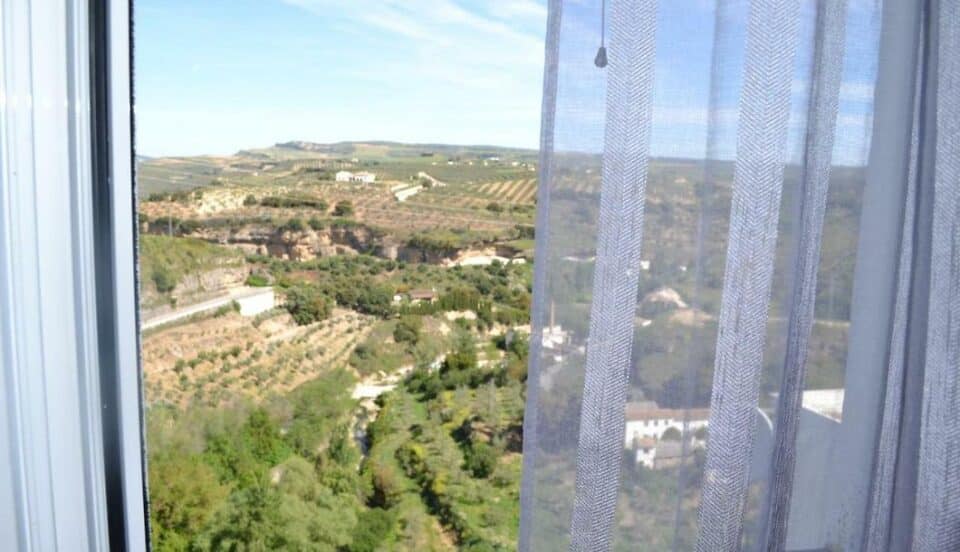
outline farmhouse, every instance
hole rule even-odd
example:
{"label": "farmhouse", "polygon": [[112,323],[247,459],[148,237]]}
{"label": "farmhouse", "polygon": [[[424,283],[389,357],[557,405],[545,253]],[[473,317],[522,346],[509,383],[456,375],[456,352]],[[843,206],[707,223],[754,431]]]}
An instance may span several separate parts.
{"label": "farmhouse", "polygon": [[342,170],[336,173],[335,178],[336,182],[343,182],[370,183],[374,183],[376,179],[376,174],[364,171],[354,173],[350,171]]}
{"label": "farmhouse", "polygon": [[436,301],[437,297],[436,291],[433,289],[421,289],[417,290],[413,290],[409,293],[411,302],[416,303],[426,302],[427,303],[432,303]]}
{"label": "farmhouse", "polygon": [[626,407],[626,418],[625,447],[630,449],[635,438],[645,438],[662,439],[664,434],[669,428],[673,428],[677,431],[682,432],[684,428],[684,418],[687,417],[687,423],[688,431],[693,432],[708,427],[709,409],[678,409],[660,408],[654,401],[629,402]]}
{"label": "farmhouse", "polygon": [[[702,433],[708,425],[709,409],[661,409],[654,401],[629,402],[626,408],[625,448],[634,452],[634,462],[650,469],[660,469],[677,465],[690,457],[689,452],[703,447],[705,442]],[[687,419],[688,434],[683,437],[684,415]],[[682,439],[687,438],[688,448],[684,451]],[[674,437],[670,438],[667,432],[672,429]]]}

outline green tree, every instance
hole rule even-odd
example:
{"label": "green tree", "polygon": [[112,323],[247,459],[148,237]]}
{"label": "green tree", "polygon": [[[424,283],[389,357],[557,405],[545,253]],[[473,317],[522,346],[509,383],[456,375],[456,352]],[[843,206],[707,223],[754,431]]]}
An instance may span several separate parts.
{"label": "green tree", "polygon": [[390,533],[392,533],[396,524],[396,517],[392,511],[378,508],[373,508],[361,514],[354,532],[354,536],[350,551],[355,552],[374,552]]}
{"label": "green tree", "polygon": [[393,464],[387,463],[375,462],[371,464],[370,471],[372,480],[373,494],[370,500],[372,506],[388,509],[396,506],[402,496],[403,492],[400,476]]}
{"label": "green tree", "polygon": [[286,293],[286,301],[284,306],[299,325],[306,325],[323,320],[329,317],[332,310],[328,299],[316,288],[312,286],[305,285],[289,288]]}
{"label": "green tree", "polygon": [[181,550],[187,549],[227,495],[227,489],[218,482],[215,472],[199,458],[182,449],[164,449],[159,454],[151,454],[148,465],[149,469],[148,477],[150,493],[151,543],[155,551]]}
{"label": "green tree", "polygon": [[256,408],[249,415],[241,431],[245,444],[251,451],[255,460],[267,466],[272,466],[278,463],[291,453],[289,449],[284,442],[277,425],[263,408]]}
{"label": "green tree", "polygon": [[465,466],[472,474],[475,478],[486,478],[493,474],[497,464],[498,458],[496,449],[487,443],[477,442],[467,448],[465,455]]}
{"label": "green tree", "polygon": [[237,550],[260,551],[283,549],[294,549],[294,534],[281,509],[282,495],[264,481],[258,485],[241,490],[232,494],[227,505],[217,516],[212,525],[207,538],[208,546],[204,547],[214,550]]}

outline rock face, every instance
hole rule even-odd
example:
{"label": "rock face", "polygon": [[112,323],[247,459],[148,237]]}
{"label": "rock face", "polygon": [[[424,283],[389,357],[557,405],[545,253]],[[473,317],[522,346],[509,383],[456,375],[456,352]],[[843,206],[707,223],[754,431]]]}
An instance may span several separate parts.
{"label": "rock face", "polygon": [[141,281],[141,305],[142,315],[145,319],[160,314],[171,311],[175,305],[181,305],[194,303],[223,294],[226,290],[240,286],[244,284],[249,273],[249,268],[245,263],[214,268],[187,274],[181,277],[168,298],[174,300],[172,305],[166,297],[157,293],[152,283],[147,281]]}
{"label": "rock face", "polygon": [[[296,230],[276,226],[269,222],[251,222],[246,224],[223,226],[198,226],[178,235],[238,248],[246,254],[261,255],[293,260],[303,261],[325,256],[365,253],[387,259],[415,263],[448,264],[465,255],[486,253],[510,258],[517,253],[513,248],[492,244],[476,250],[468,248],[432,249],[398,242],[393,238],[374,228],[361,224],[332,224],[318,230],[307,228]],[[167,234],[168,226],[152,223],[143,227],[146,233]]]}
{"label": "rock face", "polygon": [[[294,230],[279,228],[267,223],[257,223],[231,227],[203,227],[180,235],[201,239],[209,242],[236,247],[248,254],[256,254],[294,260],[310,260],[318,257],[366,252],[395,259],[397,247],[386,242],[378,231],[362,225],[335,225],[317,230],[310,229]],[[163,228],[152,228],[148,230],[154,233],[165,233]]]}

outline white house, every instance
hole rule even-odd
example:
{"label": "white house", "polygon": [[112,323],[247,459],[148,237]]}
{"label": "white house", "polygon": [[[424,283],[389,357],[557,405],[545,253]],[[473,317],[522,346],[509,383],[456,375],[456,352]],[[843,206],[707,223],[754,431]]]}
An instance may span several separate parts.
{"label": "white house", "polygon": [[354,181],[364,183],[374,183],[376,179],[376,175],[373,173],[364,171],[354,174]]}
{"label": "white house", "polygon": [[350,171],[342,170],[335,173],[335,180],[338,182],[352,182],[369,184],[370,183],[374,183],[376,179],[376,174],[364,171],[355,173]]}
{"label": "white house", "polygon": [[551,350],[559,349],[567,343],[568,337],[567,331],[566,333],[560,324],[557,324],[542,328],[542,347]]}
{"label": "white house", "polygon": [[629,402],[626,407],[626,417],[625,448],[632,448],[635,439],[650,438],[660,440],[668,428],[673,428],[682,433],[684,428],[684,419],[686,415],[688,431],[693,432],[708,426],[709,409],[677,409],[661,408],[653,401]]}
{"label": "white house", "polygon": [[[696,434],[708,426],[709,409],[678,409],[660,408],[653,400],[627,403],[626,409],[625,448],[633,452],[635,462],[651,469],[658,469],[675,466],[690,458],[688,452],[705,447],[705,440]],[[687,417],[687,430],[688,448],[684,450],[683,443],[678,439],[664,439],[665,433],[672,428],[682,436],[684,427],[684,417]]]}

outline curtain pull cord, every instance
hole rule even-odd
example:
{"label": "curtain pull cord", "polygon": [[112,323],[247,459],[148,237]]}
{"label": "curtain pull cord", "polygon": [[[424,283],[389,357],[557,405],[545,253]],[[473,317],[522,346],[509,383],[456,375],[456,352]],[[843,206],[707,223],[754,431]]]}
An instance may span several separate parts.
{"label": "curtain pull cord", "polygon": [[601,25],[600,29],[601,33],[601,37],[600,46],[597,52],[594,62],[598,68],[605,68],[607,65],[607,52],[605,46],[605,15],[606,11],[605,8],[606,0],[601,0]]}

